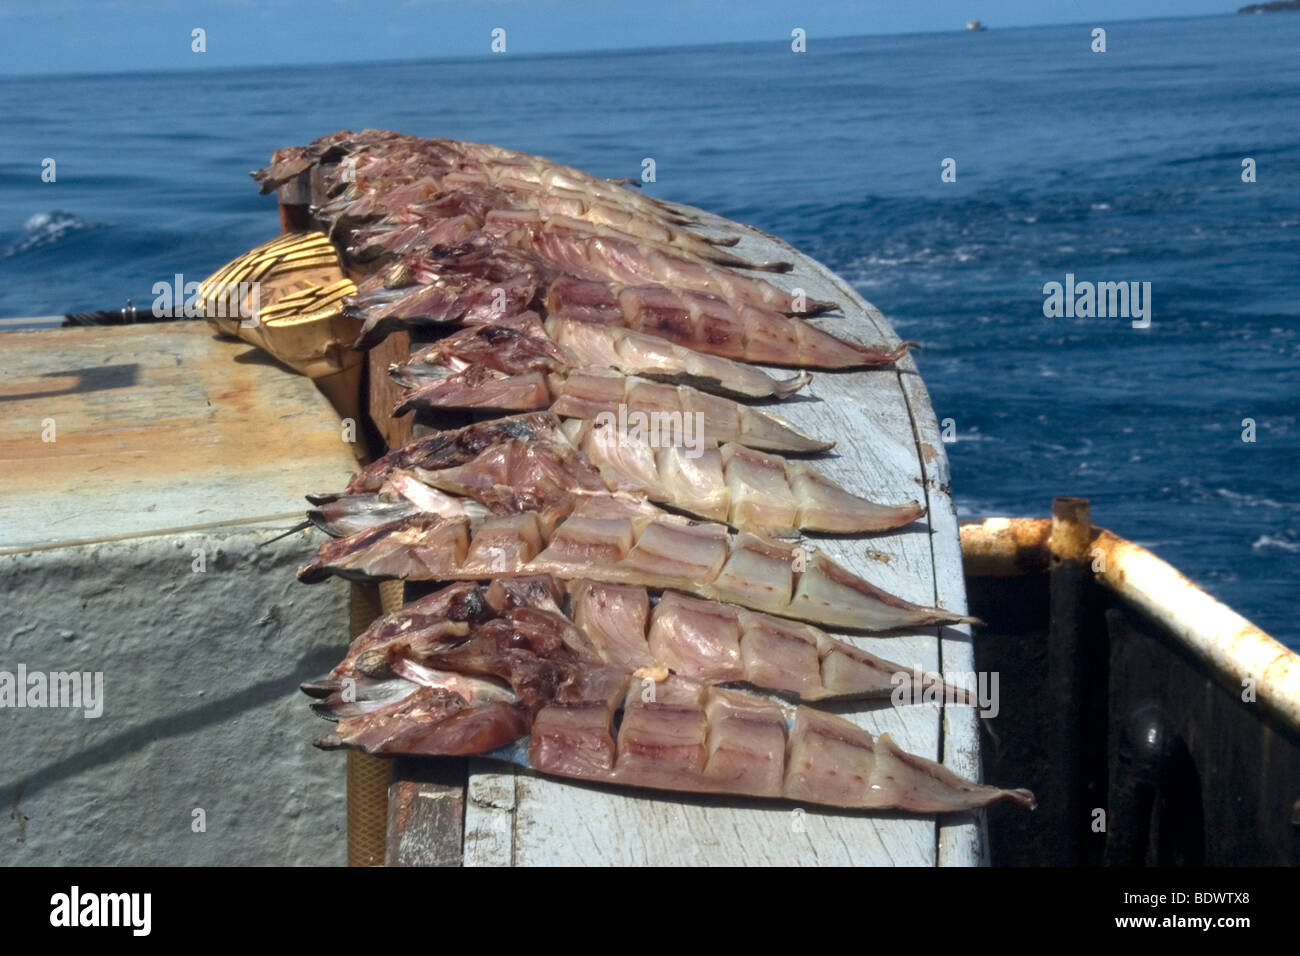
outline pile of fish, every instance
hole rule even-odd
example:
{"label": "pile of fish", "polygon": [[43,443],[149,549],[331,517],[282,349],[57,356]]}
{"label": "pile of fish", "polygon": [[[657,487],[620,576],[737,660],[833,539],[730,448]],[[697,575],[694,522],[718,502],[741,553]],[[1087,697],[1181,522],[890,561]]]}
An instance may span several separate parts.
{"label": "pile of fish", "polygon": [[317,743],[380,754],[489,755],[558,776],[669,790],[742,794],[842,807],[947,812],[1007,801],[1033,806],[1032,793],[978,785],[804,702],[891,696],[913,668],[873,656],[815,625],[868,633],[973,620],[896,597],[799,542],[800,531],[858,535],[901,528],[924,515],[919,502],[876,503],[839,485],[802,457],[828,450],[834,442],[804,433],[768,408],[808,386],[809,371],[888,366],[909,347],[853,342],[806,321],[837,306],[785,291],[761,275],[789,270],[788,263],[744,261],[733,240],[695,232],[690,216],[615,182],[499,147],[369,130],[339,133],[278,153],[254,176],[266,192],[291,182],[309,189],[312,219],[332,238],[357,289],[347,302],[363,350],[402,328],[422,342],[391,374],[405,391],[397,412],[435,426],[453,411],[471,424],[433,429],[372,463],[339,492],[312,496],[311,520],[330,536],[299,577],[436,582],[437,589],[373,623],[328,678],[303,686],[337,728]]}

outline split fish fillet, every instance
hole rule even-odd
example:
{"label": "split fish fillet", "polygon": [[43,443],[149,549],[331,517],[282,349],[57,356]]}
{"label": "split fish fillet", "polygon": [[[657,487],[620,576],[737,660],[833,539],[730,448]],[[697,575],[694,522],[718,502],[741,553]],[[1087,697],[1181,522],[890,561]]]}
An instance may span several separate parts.
{"label": "split fish fillet", "polygon": [[[686,669],[672,640],[690,646],[691,616],[713,611],[680,604],[648,615],[640,594],[615,594],[602,585],[577,581],[573,619],[561,611],[562,596],[555,581],[541,577],[496,583],[485,589],[456,584],[382,619],[355,642],[347,658],[328,679],[303,686],[318,700],[316,711],[338,720],[334,731],[317,742],[324,748],[348,747],[375,754],[486,755],[561,777],[675,791],[728,793],[840,807],[945,813],[1007,802],[1033,808],[1033,793],[986,786],[966,780],[939,764],[901,750],[887,734],[875,737],[843,718],[773,698],[718,685],[717,679],[685,677],[658,659],[661,654]],[[785,648],[770,646],[754,636],[789,631],[788,623],[751,614],[738,639],[746,648],[743,679],[761,687],[767,678],[784,674]],[[595,634],[582,623],[613,601],[622,605]],[[856,650],[825,635],[829,656]],[[750,612],[719,607],[717,613],[734,622]],[[638,646],[651,664],[636,664]],[[897,666],[866,655],[874,666]]]}
{"label": "split fish fillet", "polygon": [[552,317],[543,324],[536,313],[529,312],[494,323],[464,328],[418,351],[393,377],[410,388],[445,376],[442,367],[456,372],[470,365],[481,365],[512,376],[531,371],[564,372],[577,368],[605,369],[652,379],[696,386],[704,391],[751,398],[786,397],[804,387],[812,377],[803,371],[780,379],[754,366],[716,356],[703,354],[658,337],[619,327]]}
{"label": "split fish fillet", "polygon": [[[806,435],[779,416],[686,386],[676,386],[597,369],[577,369],[561,374],[536,370],[510,375],[476,364],[409,389],[395,411],[400,415],[412,410],[464,408],[515,411],[549,408],[560,417],[645,422],[641,427],[671,435],[666,441],[677,444],[694,442],[697,437],[717,442],[732,442],[770,451],[804,453],[825,451],[835,444]],[[420,381],[405,368],[396,370],[398,380],[404,383]]]}
{"label": "split fish fillet", "polygon": [[301,580],[313,583],[334,574],[354,579],[465,580],[548,573],[565,580],[581,578],[689,592],[698,596],[732,602],[752,609],[820,624],[869,631],[977,620],[939,608],[913,604],[884,591],[817,552],[746,531],[732,536],[723,525],[680,518],[645,503],[613,497],[591,496],[565,502],[561,508],[491,516],[476,524],[468,518],[416,515],[321,544],[316,557],[298,572]]}
{"label": "split fish fillet", "polygon": [[359,282],[357,295],[352,296],[346,313],[364,322],[357,347],[370,347],[394,331],[448,323],[489,324],[530,311],[579,321],[618,326],[665,339],[703,353],[746,362],[829,369],[887,365],[904,356],[913,342],[894,346],[858,344],[832,335],[811,323],[760,305],[735,301],[710,292],[651,284],[629,274],[627,282],[605,277],[582,259],[582,250],[575,246],[559,261],[553,248],[545,254],[472,238],[459,244],[399,261]]}
{"label": "split fish fillet", "polygon": [[449,493],[467,496],[495,508],[523,504],[526,511],[567,492],[631,494],[740,529],[781,535],[797,530],[844,533],[888,530],[906,525],[925,513],[919,502],[888,506],[854,495],[807,464],[733,444],[706,443],[696,449],[672,445],[657,447],[630,432],[621,433],[580,420],[562,422],[547,412],[485,422],[416,439],[372,464],[340,494],[313,496],[313,521],[338,537],[422,511],[449,516],[455,511],[440,500],[435,507],[424,507],[411,492],[413,482]]}
{"label": "split fish fillet", "polygon": [[[663,204],[572,167],[563,166],[537,156],[487,145],[447,139],[424,139],[390,131],[369,129],[356,133],[344,130],[320,138],[304,147],[291,147],[275,151],[270,166],[252,174],[265,193],[308,171],[313,173],[313,200],[321,204],[330,196],[350,189],[359,196],[371,196],[383,201],[386,191],[378,188],[378,184],[424,186],[426,178],[459,171],[495,182],[524,195],[534,192],[575,193],[593,196],[646,219],[684,225],[691,220]],[[391,206],[400,210],[407,200]]]}
{"label": "split fish fillet", "polygon": [[[728,248],[736,240],[700,235],[679,209],[581,171],[498,147],[364,129],[277,152],[256,178],[266,191],[296,180],[357,282],[343,315],[363,321],[356,348],[369,347],[394,330],[466,325],[391,371],[408,389],[404,409],[547,410],[419,438],[369,466],[340,494],[315,496],[312,520],[333,535],[298,576],[452,582],[368,627],[327,679],[303,686],[337,727],[317,744],[378,754],[485,755],[560,777],[665,790],[768,797],[838,807],[950,813],[1005,801],[1032,808],[1033,794],[976,784],[806,702],[888,697],[901,686],[915,699],[917,671],[868,653],[814,625],[872,632],[975,620],[891,595],[819,553],[774,536],[800,529],[854,533],[900,527],[924,513],[919,504],[877,505],[770,451],[815,452],[831,447],[776,416],[731,398],[784,398],[808,383],[807,372],[780,376],[745,363],[831,370],[889,365],[913,344],[863,345],[832,335],[805,319],[837,307],[741,270],[787,271],[788,263],[751,263]],[[667,424],[674,438],[640,433],[643,423]],[[965,693],[942,684],[949,700]]]}
{"label": "split fish fillet", "polygon": [[630,237],[706,263],[786,272],[789,263],[755,263],[717,248],[734,244],[735,239],[710,239],[680,227],[690,220],[661,203],[570,167],[561,167],[540,157],[445,139],[428,140],[370,129],[359,134],[337,133],[304,147],[277,151],[271,166],[254,174],[264,192],[309,171],[317,215],[331,222],[332,231],[363,227],[348,242],[362,261],[379,251],[426,248],[451,234],[437,228],[448,223],[467,229],[483,228],[490,216],[566,220],[578,229]]}

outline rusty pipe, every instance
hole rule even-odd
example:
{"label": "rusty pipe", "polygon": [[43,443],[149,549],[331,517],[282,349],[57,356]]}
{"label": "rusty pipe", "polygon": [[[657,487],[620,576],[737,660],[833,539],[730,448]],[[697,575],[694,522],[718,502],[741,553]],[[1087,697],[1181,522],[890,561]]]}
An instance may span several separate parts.
{"label": "rusty pipe", "polygon": [[[1102,585],[1134,604],[1163,625],[1171,634],[1226,682],[1240,689],[1244,680],[1253,679],[1258,702],[1291,729],[1300,732],[1300,657],[1247,619],[1209,595],[1166,562],[1140,546],[1094,524],[1090,534],[1088,557],[1091,572]],[[1015,576],[1048,570],[1052,521],[1045,519],[996,517],[960,525],[964,572],[969,576]]]}

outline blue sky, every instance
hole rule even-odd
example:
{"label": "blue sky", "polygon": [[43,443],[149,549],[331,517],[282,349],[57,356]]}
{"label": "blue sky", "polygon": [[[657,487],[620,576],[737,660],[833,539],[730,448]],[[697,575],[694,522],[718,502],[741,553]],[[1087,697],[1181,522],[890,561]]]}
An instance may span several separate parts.
{"label": "blue sky", "polygon": [[[787,39],[795,26],[805,28],[811,45],[820,37],[958,30],[968,18],[980,18],[991,28],[1057,23],[1106,22],[1128,19],[1229,13],[1246,0],[867,0],[707,2],[680,0],[241,0],[0,0],[0,73],[19,74],[203,68],[338,61],[364,61],[488,55],[493,27],[506,29],[507,55]],[[206,30],[206,53],[191,52],[191,30]]]}

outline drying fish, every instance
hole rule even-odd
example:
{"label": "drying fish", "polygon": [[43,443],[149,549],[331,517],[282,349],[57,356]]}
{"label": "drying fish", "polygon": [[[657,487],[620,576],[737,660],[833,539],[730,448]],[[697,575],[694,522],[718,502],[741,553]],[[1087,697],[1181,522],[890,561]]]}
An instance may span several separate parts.
{"label": "drying fish", "polygon": [[[632,427],[650,431],[664,443],[698,446],[700,441],[735,442],[759,449],[804,453],[826,450],[834,445],[808,436],[780,417],[719,396],[710,395],[687,386],[676,386],[597,369],[573,369],[563,373],[544,370],[559,363],[551,356],[536,354],[525,363],[507,363],[517,374],[497,370],[501,359],[511,356],[507,349],[475,355],[491,365],[465,364],[454,342],[437,346],[436,356],[460,371],[427,364],[436,353],[425,352],[420,362],[392,369],[396,380],[409,388],[397,410],[397,415],[412,410],[467,408],[518,411],[550,407],[557,415],[574,418],[618,420],[621,431]],[[504,339],[508,346],[519,341],[513,329],[486,327],[471,334],[478,345]]]}
{"label": "drying fish", "polygon": [[[733,445],[708,447],[695,460],[688,449],[672,446],[655,450],[644,444],[641,460],[620,449],[609,455],[598,441],[593,449],[605,467],[601,468],[561,439],[543,442],[507,438],[464,464],[439,470],[389,471],[379,491],[314,497],[319,507],[308,514],[315,524],[334,536],[344,536],[416,513],[483,518],[490,512],[501,514],[566,506],[579,496],[643,498],[747,530],[781,534],[797,530],[883,530],[908,523],[923,513],[919,504],[885,507],[853,496],[801,464]],[[485,506],[483,511],[449,495],[468,497]]]}
{"label": "drying fish", "polygon": [[[564,590],[548,575],[499,580],[486,587],[469,581],[452,584],[380,618],[352,642],[345,659],[330,672],[329,680],[348,678],[387,680],[401,675],[390,668],[397,658],[419,659],[442,647],[461,643],[474,626],[517,607],[531,607],[557,615],[564,614],[583,635],[576,639],[602,665],[662,679],[667,673],[708,684],[746,684],[809,701],[889,698],[900,687],[922,691],[916,684],[917,670],[873,655],[812,626],[668,590],[656,602],[646,588],[576,579]],[[927,685],[948,700],[970,704],[967,692],[942,683]],[[572,610],[563,612],[565,590]],[[313,685],[327,690],[325,682]]]}
{"label": "drying fish", "polygon": [[436,258],[412,256],[361,282],[344,312],[364,322],[356,347],[369,348],[394,331],[444,323],[489,324],[530,311],[580,321],[619,326],[659,337],[706,354],[750,362],[818,368],[851,368],[890,364],[905,355],[911,342],[891,347],[862,345],[837,338],[807,322],[761,307],[733,304],[714,295],[655,286],[620,286],[603,279],[566,272],[542,256],[518,248],[469,241],[440,251]]}
{"label": "drying fish", "polygon": [[[614,229],[633,238],[659,243],[688,254],[727,265],[785,271],[789,263],[751,264],[733,255],[723,253],[715,247],[734,244],[734,239],[714,240],[677,228],[690,220],[661,203],[572,168],[559,166],[539,157],[445,139],[425,140],[371,129],[356,135],[345,132],[326,137],[307,147],[277,151],[269,168],[253,173],[264,193],[313,168],[313,197],[317,214],[337,227],[377,220],[383,223],[410,223],[416,216],[435,221],[424,203],[447,204],[452,193],[466,193],[466,200],[484,202],[489,209],[518,210],[521,206],[545,215],[566,216],[589,227]],[[372,236],[362,241],[363,246],[377,238]],[[419,242],[411,232],[406,241]]]}
{"label": "drying fish", "polygon": [[683,379],[685,383],[697,383],[705,390],[751,397],[786,397],[806,386],[812,377],[804,371],[784,378],[777,378],[753,366],[717,356],[707,355],[660,338],[620,327],[568,320],[560,316],[554,316],[545,321],[545,329],[551,339],[574,355],[583,366],[602,367],[650,378]]}
{"label": "drying fish", "polygon": [[[579,580],[569,584],[573,622],[588,636],[603,663],[635,672],[660,667],[680,676],[708,684],[742,683],[793,695],[805,701],[839,698],[889,698],[900,685],[912,689],[915,671],[868,653],[813,626],[719,602],[703,600],[667,590],[652,608],[647,588]],[[938,689],[964,703],[965,692],[944,685]]]}
{"label": "drying fish", "polygon": [[[590,194],[625,208],[638,210],[647,217],[674,220],[683,225],[692,220],[660,201],[629,191],[610,181],[601,179],[581,170],[556,163],[534,155],[492,145],[460,141],[456,144],[467,163],[478,162],[483,169],[490,170],[499,178],[530,183],[549,192]],[[624,178],[619,183],[633,182]]]}
{"label": "drying fish", "polygon": [[[581,170],[555,163],[538,156],[489,145],[443,139],[434,141],[405,137],[406,154],[386,158],[371,150],[366,158],[371,162],[357,166],[359,177],[364,183],[366,176],[381,177],[395,169],[400,173],[409,168],[410,159],[427,159],[431,143],[444,153],[454,156],[454,167],[462,172],[481,175],[491,182],[524,194],[545,193],[564,195],[580,194],[597,198],[645,219],[664,221],[679,225],[688,224],[690,219],[655,199],[633,192]],[[425,170],[417,168],[411,176],[419,176]]]}
{"label": "drying fish", "polygon": [[470,327],[445,338],[413,355],[403,368],[398,380],[419,385],[422,365],[439,365],[457,371],[476,363],[510,375],[535,370],[558,372],[580,367],[607,369],[627,374],[697,386],[706,391],[749,397],[785,397],[805,386],[812,378],[805,371],[780,379],[750,365],[693,351],[661,338],[617,327],[551,317],[543,325],[535,313],[527,312],[489,326]]}
{"label": "drying fish", "polygon": [[[938,763],[901,751],[887,734],[874,737],[847,720],[809,708],[672,674],[665,668],[635,668],[600,651],[609,646],[560,613],[554,586],[543,579],[518,586],[510,596],[498,581],[472,601],[464,590],[432,596],[432,603],[463,611],[457,620],[439,621],[424,607],[414,627],[393,615],[376,625],[383,635],[405,631],[409,636],[362,636],[336,674],[354,673],[352,700],[346,700],[339,677],[304,685],[304,691],[320,699],[317,711],[338,718],[335,730],[316,743],[325,748],[348,747],[378,754],[487,755],[557,776],[666,790],[740,794],[840,807],[939,813],[965,810],[1005,801],[1032,808],[1035,800],[1028,790],[1005,790],[965,780]],[[759,679],[777,671],[764,648],[750,652]],[[662,629],[686,627],[672,616],[666,611]],[[763,620],[743,632],[748,636],[763,629]]]}
{"label": "drying fish", "polygon": [[[345,490],[346,494],[380,491],[392,470],[433,471],[457,466],[471,461],[486,449],[509,439],[540,441],[552,440],[559,427],[558,419],[547,413],[536,413],[478,422],[457,430],[442,431],[416,439],[390,452],[369,465],[351,481]],[[322,503],[337,496],[309,496],[312,503]]]}
{"label": "drying fish", "polygon": [[[566,376],[551,409],[559,417],[614,422],[622,433],[640,429],[656,445],[691,445],[693,451],[701,448],[697,440],[732,442],[758,449],[803,453],[826,451],[835,445],[804,434],[779,416],[685,386],[679,386],[591,370],[575,370]],[[674,435],[686,435],[686,441],[674,440]]]}
{"label": "drying fish", "polygon": [[316,557],[298,572],[301,580],[313,583],[334,574],[354,579],[463,580],[535,574],[678,590],[808,622],[871,631],[946,623],[973,623],[976,619],[935,607],[916,605],[883,591],[822,555],[748,531],[731,536],[724,525],[678,518],[647,504],[614,497],[590,496],[564,502],[564,508],[492,516],[472,526],[470,518],[416,515],[321,544]]}
{"label": "drying fish", "polygon": [[792,461],[734,444],[704,443],[698,450],[675,445],[652,446],[646,438],[578,420],[562,422],[547,412],[477,423],[456,431],[440,432],[414,440],[373,463],[341,494],[310,497],[320,508],[311,514],[318,525],[338,537],[414,513],[411,501],[378,494],[386,488],[401,496],[388,477],[396,472],[444,491],[501,506],[506,497],[498,488],[525,489],[534,501],[553,500],[559,484],[588,494],[598,487],[592,470],[608,492],[636,495],[700,517],[726,522],[737,529],[779,534],[798,530],[845,533],[889,530],[906,525],[925,513],[919,502],[885,506],[852,494],[803,461]]}
{"label": "drying fish", "polygon": [[745,530],[780,533],[797,529],[838,534],[883,531],[905,526],[925,513],[922,504],[883,505],[850,493],[805,462],[786,459],[729,442],[719,447],[710,442],[695,450],[668,444],[653,445],[646,439],[625,431],[600,427],[597,423],[571,419],[562,426],[566,435],[614,490],[644,493],[650,500]]}
{"label": "drying fish", "polygon": [[[507,213],[495,211],[486,217],[483,229],[466,236],[461,242],[483,246],[496,245],[532,252],[568,273],[591,277],[622,286],[661,286],[714,296],[740,306],[750,306],[788,315],[818,315],[838,308],[837,304],[788,293],[769,282],[684,254],[665,245],[626,236],[613,229],[594,235],[577,221],[560,217],[542,218],[532,212]],[[423,254],[437,259],[439,249],[427,246]]]}
{"label": "drying fish", "polygon": [[[536,251],[558,263],[625,284],[661,284],[718,295],[738,304],[750,304],[788,313],[813,315],[836,308],[836,304],[793,295],[762,279],[733,272],[729,267],[785,271],[789,263],[752,263],[718,248],[718,244],[664,222],[661,205],[610,216],[599,211],[646,199],[588,176],[582,192],[570,187],[546,190],[512,191],[520,182],[454,170],[457,160],[439,159],[423,179],[410,180],[411,169],[421,170],[418,147],[405,161],[396,156],[376,160],[372,150],[359,154],[365,161],[334,165],[319,188],[340,195],[315,207],[316,214],[331,223],[331,235],[343,230],[343,240],[355,262],[366,262],[381,254],[394,255],[427,250],[462,239],[476,229],[484,237]],[[287,180],[280,173],[254,173],[264,187]],[[432,149],[451,141],[426,141]]]}
{"label": "drying fish", "polygon": [[795,296],[766,280],[741,274],[725,266],[744,263],[731,255],[726,263],[713,262],[664,244],[631,236],[608,227],[593,233],[591,225],[563,216],[543,217],[532,211],[496,211],[486,217],[482,233],[515,247],[531,250],[570,271],[595,275],[625,285],[658,285],[710,294],[740,304],[750,305],[793,315],[818,315],[838,308],[836,303]]}
{"label": "drying fish", "polygon": [[1031,791],[1003,789],[966,780],[939,763],[901,750],[887,733],[875,737],[845,719],[807,707],[794,707],[759,696],[705,685],[682,678],[668,678],[648,700],[641,684],[609,670],[584,673],[581,687],[547,697],[535,691],[506,693],[497,682],[429,668],[407,684],[409,695],[370,711],[341,719],[334,732],[317,741],[324,749],[351,748],[374,754],[478,755],[506,761],[549,775],[596,782],[682,792],[735,794],[851,809],[897,809],[920,813],[955,813],[1006,801],[1030,809],[1036,805]]}
{"label": "drying fish", "polygon": [[[607,498],[613,495],[629,501],[638,501],[640,496],[618,495],[610,490],[598,472],[580,456],[555,444],[510,439],[486,450],[469,463],[438,471],[422,471],[411,477],[428,484],[431,494],[466,497],[486,507],[492,514],[506,515],[532,511],[557,516],[569,513],[582,498]],[[426,508],[424,512],[453,516]]]}
{"label": "drying fish", "polygon": [[282,148],[273,154],[270,166],[252,174],[266,193],[308,171],[313,174],[313,200],[318,203],[351,185],[360,193],[383,192],[375,187],[382,183],[390,187],[419,182],[432,174],[443,174],[455,170],[497,170],[512,181],[548,189],[583,192],[599,195],[620,206],[638,209],[648,217],[685,219],[652,199],[622,189],[580,170],[559,166],[537,156],[444,138],[426,139],[385,130],[367,129],[356,133],[345,130],[324,136],[303,147]]}
{"label": "drying fish", "polygon": [[[523,198],[492,185],[455,174],[440,179],[441,191],[346,232],[347,253],[355,262],[368,262],[380,256],[403,256],[452,242],[478,229],[507,239],[540,232],[559,229],[573,235],[637,242],[644,251],[657,250],[673,261],[682,257],[702,266],[723,266],[769,271],[788,271],[789,263],[752,263],[720,248],[717,244],[688,231],[620,212],[606,202],[588,197],[535,193]],[[355,220],[355,205],[350,203],[335,203],[326,209]]]}
{"label": "drying fish", "polygon": [[703,442],[734,442],[758,449],[799,453],[825,451],[835,444],[808,436],[780,417],[727,399],[689,388],[590,370],[578,370],[562,376],[533,372],[510,377],[475,366],[410,391],[397,410],[400,414],[412,409],[457,408],[487,408],[505,410],[523,410],[549,407],[559,416],[607,421],[623,431],[644,433],[653,444],[684,445],[699,451]]}
{"label": "drying fish", "polygon": [[[368,130],[335,134],[277,154],[256,177],[265,191],[295,180],[294,202],[309,196],[311,221],[325,228],[356,286],[339,321],[363,320],[357,348],[373,345],[394,329],[465,325],[389,371],[408,389],[405,408],[548,409],[421,437],[366,467],[341,494],[314,496],[311,519],[332,535],[299,576],[440,582],[440,589],[372,623],[327,678],[304,685],[316,712],[337,723],[317,745],[379,754],[486,755],[554,776],[608,784],[791,800],[804,805],[942,813],[1006,802],[1033,807],[1032,793],[981,785],[807,704],[921,692],[919,670],[874,656],[814,625],[873,632],[975,621],[971,617],[903,601],[817,553],[776,537],[800,529],[855,533],[899,527],[923,514],[920,504],[879,505],[852,494],[805,464],[769,452],[814,452],[830,447],[776,416],[732,399],[785,398],[809,383],[806,369],[884,366],[904,356],[910,344],[862,345],[829,334],[805,318],[836,307],[742,270],[787,271],[787,263],[753,263],[729,248],[736,239],[701,236],[680,209],[580,171],[498,147]],[[798,373],[771,373],[753,364],[794,367]],[[970,698],[939,683],[946,700]]]}

